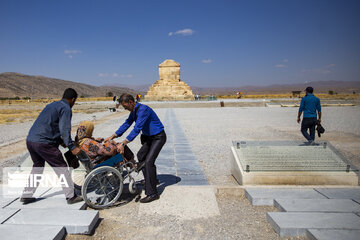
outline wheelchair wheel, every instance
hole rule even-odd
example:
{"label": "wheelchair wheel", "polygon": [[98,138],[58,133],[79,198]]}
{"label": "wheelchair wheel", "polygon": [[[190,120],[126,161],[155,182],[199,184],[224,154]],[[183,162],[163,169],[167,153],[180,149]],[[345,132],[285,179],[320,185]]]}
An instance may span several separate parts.
{"label": "wheelchair wheel", "polygon": [[74,170],[73,171],[73,178],[74,188],[79,191],[81,191],[81,189],[85,181],[86,176],[87,174],[85,169],[76,170],[78,169]]}
{"label": "wheelchair wheel", "polygon": [[137,192],[137,188],[134,178],[130,177],[129,178],[129,192],[132,194],[136,194]]}
{"label": "wheelchair wheel", "polygon": [[103,166],[95,169],[88,174],[85,180],[84,184],[82,188],[82,196],[87,205],[92,208],[97,209],[102,209],[113,205],[119,198],[123,190],[123,179],[121,173],[115,168],[107,166]]}

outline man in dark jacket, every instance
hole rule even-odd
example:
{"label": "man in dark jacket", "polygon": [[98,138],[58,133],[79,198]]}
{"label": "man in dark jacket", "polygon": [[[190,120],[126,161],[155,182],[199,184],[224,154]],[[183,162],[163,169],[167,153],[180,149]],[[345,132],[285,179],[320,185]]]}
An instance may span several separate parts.
{"label": "man in dark jacket", "polygon": [[135,122],[134,128],[122,143],[118,147],[118,151],[123,154],[124,150],[124,146],[135,139],[138,134],[142,131],[141,140],[142,146],[137,154],[138,159],[140,163],[138,169],[139,169],[144,165],[143,173],[145,180],[145,194],[148,195],[140,200],[141,203],[147,203],[159,199],[159,197],[156,186],[157,184],[156,170],[155,161],[162,148],[166,141],[166,136],[163,125],[154,111],[149,107],[138,102],[137,103],[131,94],[124,94],[120,96],[119,102],[126,110],[130,111],[129,117],[112,136],[105,140],[111,140],[117,137],[119,137]]}
{"label": "man in dark jacket", "polygon": [[[30,130],[26,140],[27,147],[33,162],[33,167],[30,176],[36,176],[36,174],[42,174],[46,162],[52,167],[58,176],[62,175],[66,180],[69,185],[68,187],[63,186],[63,190],[65,194],[68,204],[72,204],[80,201],[83,199],[74,193],[74,189],[72,183],[70,173],[67,169],[67,165],[58,147],[60,144],[69,148],[74,155],[77,155],[80,151],[79,147],[75,147],[73,140],[71,138],[71,128],[72,108],[77,98],[77,93],[73,88],[69,88],[64,91],[62,100],[51,103],[45,107],[36,120]],[[26,204],[36,200],[33,196],[38,186],[30,186],[25,188],[22,197],[20,201]]]}
{"label": "man in dark jacket", "polygon": [[[321,108],[320,99],[314,96],[313,93],[313,88],[308,86],[305,90],[306,94],[306,96],[302,98],[301,103],[299,108],[297,122],[300,123],[300,118],[303,112],[303,119],[301,123],[301,131],[304,137],[308,140],[309,144],[314,144],[315,136],[315,128],[317,123],[321,123]],[[309,129],[310,135],[308,132]]]}

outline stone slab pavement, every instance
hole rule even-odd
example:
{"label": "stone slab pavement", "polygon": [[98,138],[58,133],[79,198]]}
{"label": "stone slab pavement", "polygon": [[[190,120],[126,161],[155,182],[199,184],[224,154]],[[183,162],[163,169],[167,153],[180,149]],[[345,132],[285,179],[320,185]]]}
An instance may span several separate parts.
{"label": "stone slab pavement", "polygon": [[360,188],[315,188],[316,191],[322,194],[328,198],[337,199],[355,199],[359,200],[360,198]]}
{"label": "stone slab pavement", "polygon": [[266,205],[273,206],[275,198],[280,199],[325,199],[326,197],[312,189],[287,188],[245,188],[245,195],[252,205]]}
{"label": "stone slab pavement", "polygon": [[61,240],[65,238],[66,232],[65,228],[61,226],[44,226],[22,225],[7,225],[1,224],[0,226],[1,240],[15,240],[19,239],[34,240],[51,240],[49,239],[57,240]]}
{"label": "stone slab pavement", "polygon": [[1,224],[11,217],[19,211],[19,209],[0,209],[0,224]]}
{"label": "stone slab pavement", "polygon": [[23,225],[48,226],[60,226],[66,228],[67,233],[72,234],[90,234],[99,219],[99,215],[98,211],[85,211],[75,210],[53,209],[22,209],[2,224],[9,225]]}
{"label": "stone slab pavement", "polygon": [[349,212],[355,213],[360,212],[360,204],[355,202],[350,199],[274,199],[274,206],[278,209],[283,212],[330,212],[328,213],[335,212],[344,213]]}
{"label": "stone slab pavement", "polygon": [[344,230],[314,229],[308,229],[306,233],[307,238],[310,240],[359,240],[360,236],[360,230]]}
{"label": "stone slab pavement", "polygon": [[290,236],[306,236],[306,229],[337,229],[360,230],[360,217],[355,214],[351,213],[329,213],[307,212],[267,212],[267,219],[270,224],[274,229],[281,237]]}

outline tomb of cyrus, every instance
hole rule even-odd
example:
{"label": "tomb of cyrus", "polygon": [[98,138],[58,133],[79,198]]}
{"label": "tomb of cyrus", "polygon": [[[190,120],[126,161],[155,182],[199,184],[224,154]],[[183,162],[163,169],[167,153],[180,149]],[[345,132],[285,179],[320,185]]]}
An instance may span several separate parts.
{"label": "tomb of cyrus", "polygon": [[172,60],[168,59],[159,65],[159,79],[151,86],[150,86],[149,90],[145,96],[145,100],[150,101],[158,101],[179,100],[194,100],[194,95],[190,87],[184,82],[180,80],[180,64]]}

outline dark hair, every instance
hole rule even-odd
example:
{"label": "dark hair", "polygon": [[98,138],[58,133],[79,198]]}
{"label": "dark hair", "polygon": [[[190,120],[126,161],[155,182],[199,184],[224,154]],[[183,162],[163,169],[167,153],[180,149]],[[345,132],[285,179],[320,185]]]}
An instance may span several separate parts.
{"label": "dark hair", "polygon": [[78,95],[76,91],[72,88],[68,88],[64,91],[63,98],[63,99],[67,99],[70,100],[74,98],[77,99]]}
{"label": "dark hair", "polygon": [[305,91],[309,93],[313,93],[313,88],[310,86],[305,89]]}
{"label": "dark hair", "polygon": [[125,93],[121,95],[119,99],[119,103],[126,102],[124,103],[128,103],[130,101],[135,102],[135,100],[133,96],[127,93]]}

